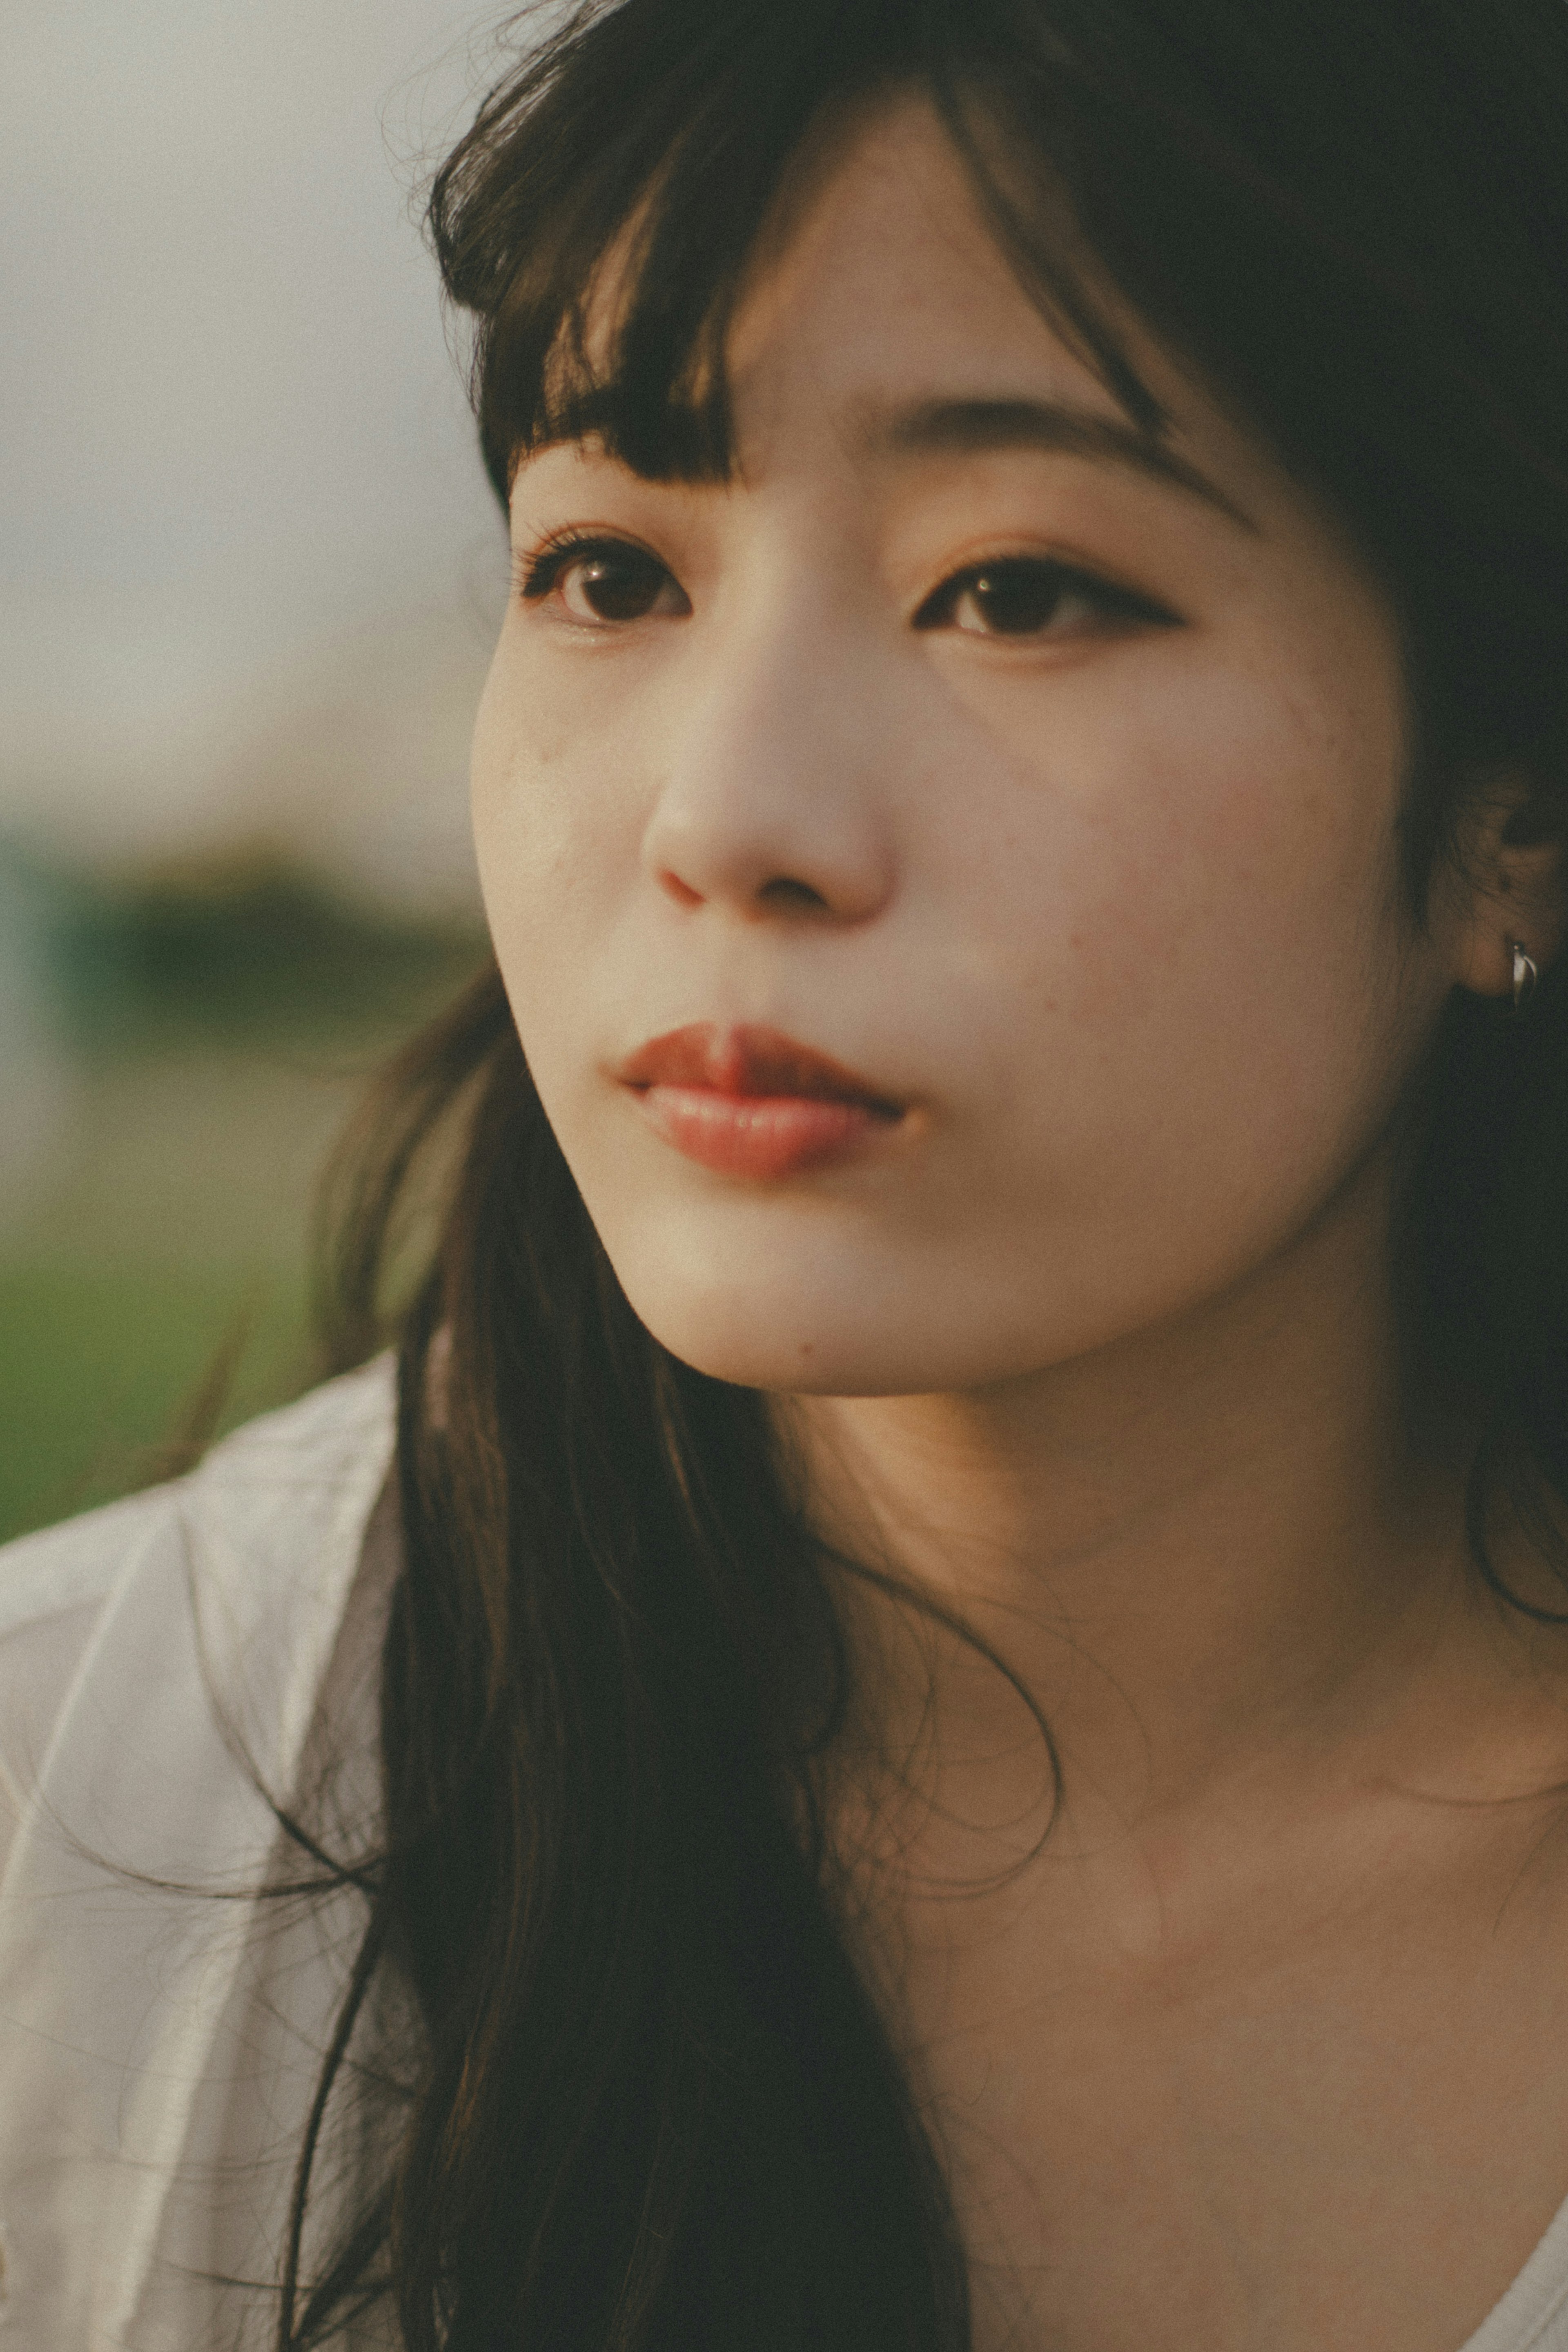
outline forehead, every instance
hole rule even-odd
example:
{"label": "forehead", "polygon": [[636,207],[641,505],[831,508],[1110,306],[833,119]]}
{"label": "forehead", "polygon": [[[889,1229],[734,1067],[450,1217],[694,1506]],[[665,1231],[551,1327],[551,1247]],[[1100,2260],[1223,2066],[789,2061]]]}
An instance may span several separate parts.
{"label": "forehead", "polygon": [[[1126,465],[1194,488],[1238,521],[1248,512],[1239,488],[1257,452],[1173,362],[1081,251],[1069,258],[1147,390],[1157,430],[1134,422],[1095,369],[1048,320],[983,214],[974,178],[925,98],[903,91],[865,103],[817,137],[786,174],[741,281],[723,350],[736,480],[742,484],[823,456],[840,471],[844,457],[956,457],[1034,447]],[[637,234],[632,222],[600,271],[588,313],[587,358],[604,390],[568,402],[553,441],[597,444],[597,422],[620,409],[610,357]],[[1234,478],[1230,495],[1215,482],[1211,458]]]}
{"label": "forehead", "polygon": [[[1103,481],[1141,482],[1235,541],[1313,543],[1314,559],[1364,568],[1347,523],[1289,471],[1248,416],[1160,342],[1082,241],[1061,198],[1040,188],[1019,211],[1058,245],[1071,285],[1086,295],[1122,362],[1125,404],[1025,284],[947,131],[923,94],[880,95],[813,138],[787,173],[745,266],[726,327],[722,362],[727,415],[716,467],[705,436],[690,442],[681,422],[689,400],[705,408],[713,377],[705,357],[662,414],[676,422],[675,437],[653,425],[647,479],[735,490],[870,472],[869,460],[956,460],[1042,453],[1090,459]],[[641,220],[634,215],[595,271],[578,350],[512,478],[555,481],[564,462],[643,471],[624,438],[627,395],[612,355],[628,301],[634,315]]]}
{"label": "forehead", "polygon": [[1000,391],[1025,371],[1043,392],[1113,416],[1122,412],[1089,365],[1065,344],[1027,295],[981,211],[974,181],[926,100],[909,93],[860,113],[828,149],[815,155],[805,186],[788,187],[758,245],[729,334],[727,366],[737,411],[781,379],[799,378],[835,407],[851,406],[890,363],[950,375],[958,371],[979,390]]}

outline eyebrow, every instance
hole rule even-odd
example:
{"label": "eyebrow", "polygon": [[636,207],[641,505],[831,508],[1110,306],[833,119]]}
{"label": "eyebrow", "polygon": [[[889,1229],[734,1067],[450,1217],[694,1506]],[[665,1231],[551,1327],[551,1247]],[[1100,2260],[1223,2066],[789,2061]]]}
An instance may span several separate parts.
{"label": "eyebrow", "polygon": [[993,398],[939,397],[918,401],[903,407],[865,412],[858,440],[866,455],[878,458],[958,454],[977,455],[1022,449],[1072,455],[1128,467],[1201,499],[1250,535],[1259,536],[1259,525],[1206,475],[1158,440],[1116,419],[1079,408],[1022,397]]}

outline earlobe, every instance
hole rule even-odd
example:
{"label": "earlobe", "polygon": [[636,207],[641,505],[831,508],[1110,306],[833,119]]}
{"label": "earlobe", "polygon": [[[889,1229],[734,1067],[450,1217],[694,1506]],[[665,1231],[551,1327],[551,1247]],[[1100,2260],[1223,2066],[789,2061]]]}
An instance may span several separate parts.
{"label": "earlobe", "polygon": [[1514,940],[1511,942],[1513,1010],[1517,1014],[1522,1012],[1536,986],[1539,976],[1537,965],[1527,952],[1521,941]]}
{"label": "earlobe", "polygon": [[1464,836],[1458,883],[1463,904],[1458,920],[1455,975],[1458,983],[1477,994],[1511,998],[1517,1011],[1528,1002],[1541,974],[1561,950],[1564,929],[1564,844],[1554,827],[1548,834],[1534,815],[1538,797],[1526,779],[1495,780],[1477,802]]}

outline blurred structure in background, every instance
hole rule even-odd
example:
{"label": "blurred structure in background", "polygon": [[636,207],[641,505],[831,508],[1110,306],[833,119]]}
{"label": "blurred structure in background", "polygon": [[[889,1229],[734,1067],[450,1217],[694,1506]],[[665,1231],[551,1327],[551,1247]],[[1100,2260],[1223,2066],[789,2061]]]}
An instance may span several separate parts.
{"label": "blurred structure in background", "polygon": [[422,182],[497,61],[504,17],[441,0],[250,0],[240,9],[204,0],[71,0],[7,18],[8,108],[0,183],[8,230],[0,271],[9,330],[0,352],[0,1536],[88,1503],[126,1483],[240,1318],[250,1330],[231,1412],[282,1394],[301,1366],[306,1213],[314,1175],[368,1066],[462,981],[483,948],[466,817],[466,739],[505,594],[506,553],[417,223]]}

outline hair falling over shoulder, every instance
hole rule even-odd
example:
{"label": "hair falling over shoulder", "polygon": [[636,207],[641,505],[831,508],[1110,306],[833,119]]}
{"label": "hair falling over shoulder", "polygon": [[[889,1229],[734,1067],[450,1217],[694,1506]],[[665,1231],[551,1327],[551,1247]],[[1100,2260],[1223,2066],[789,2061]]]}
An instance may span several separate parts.
{"label": "hair falling over shoulder", "polygon": [[[649,1337],[624,1299],[544,1116],[494,969],[392,1068],[364,1119],[331,1250],[334,1360],[359,1361],[393,1330],[401,1350],[399,1470],[406,1559],[384,1649],[384,1849],[367,1885],[367,1930],[298,2174],[278,2352],[325,2341],[378,2292],[417,2352],[960,2352],[970,2337],[964,2267],[938,2155],[837,1923],[816,1764],[852,1702],[846,1643],[758,1396],[692,1372]],[[745,269],[785,173],[829,112],[890,87],[928,93],[1026,287],[1146,433],[1163,423],[1082,274],[1082,255],[1324,496],[1388,584],[1404,619],[1420,733],[1405,816],[1406,886],[1417,916],[1479,772],[1511,762],[1532,779],[1525,824],[1561,831],[1568,769],[1568,8],[1543,0],[589,0],[493,92],[436,180],[430,218],[448,294],[475,319],[475,397],[486,461],[503,497],[515,458],[570,411],[645,472],[722,477],[728,462],[723,345]],[[1403,1228],[1413,1363],[1480,1428],[1469,1514],[1479,1570],[1500,1509],[1551,1538],[1568,1477],[1568,981],[1548,970],[1526,1021],[1457,997],[1427,1070]],[[316,2140],[380,1975],[413,1995],[402,2120],[379,2190],[305,2275]],[[453,1174],[412,1303],[390,1316],[413,1174],[444,1149]],[[590,363],[584,311],[601,262],[632,226],[608,357]]]}
{"label": "hair falling over shoulder", "polygon": [[402,2334],[409,2345],[779,2345],[831,2340],[897,2346],[958,2341],[964,2296],[937,2176],[895,2063],[821,1899],[821,1851],[809,1759],[843,1708],[845,1666],[835,1624],[773,1469],[758,1399],[689,1371],[648,1339],[622,1297],[539,1108],[494,969],[398,1062],[362,1125],[375,1147],[360,1163],[335,1276],[340,1351],[356,1357],[373,1329],[376,1247],[419,1150],[455,1107],[465,1120],[466,1147],[437,1255],[402,1329],[399,1454],[406,1566],[389,1625],[382,1688],[387,1831],[367,1939],[413,1990],[422,2031],[414,2088],[391,2190],[310,2291],[294,2284],[279,2341],[305,2345],[329,2332],[389,2251]]}

